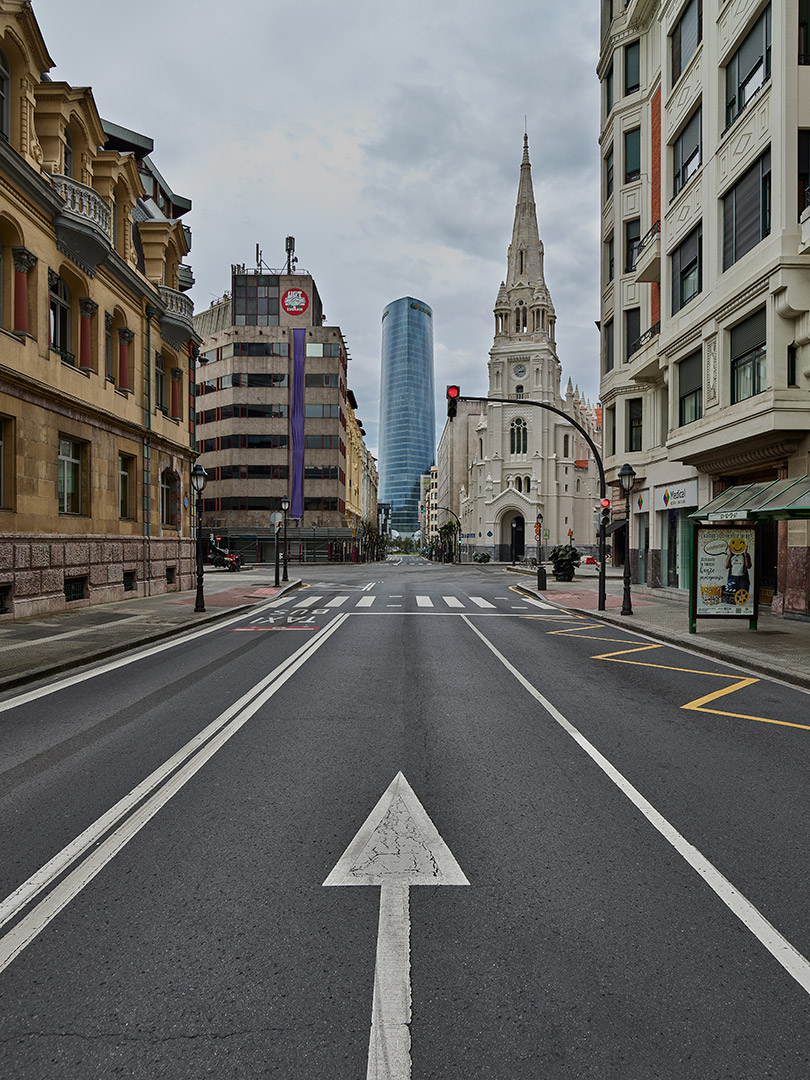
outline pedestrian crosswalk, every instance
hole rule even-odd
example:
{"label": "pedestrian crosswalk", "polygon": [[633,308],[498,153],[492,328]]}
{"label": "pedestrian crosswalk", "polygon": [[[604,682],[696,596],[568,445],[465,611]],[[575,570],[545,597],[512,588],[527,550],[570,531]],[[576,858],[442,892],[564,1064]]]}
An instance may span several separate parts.
{"label": "pedestrian crosswalk", "polygon": [[399,594],[395,595],[365,593],[361,596],[341,593],[329,597],[317,594],[308,594],[303,596],[299,593],[285,597],[276,602],[277,606],[284,605],[296,609],[322,609],[352,608],[369,611],[375,609],[383,611],[393,608],[399,610],[414,609],[418,612],[468,611],[472,613],[492,612],[513,614],[528,612],[538,608],[550,611],[558,611],[554,606],[543,601],[523,596],[495,597],[499,604],[477,595],[463,596],[456,595],[432,596],[421,594],[406,598]]}

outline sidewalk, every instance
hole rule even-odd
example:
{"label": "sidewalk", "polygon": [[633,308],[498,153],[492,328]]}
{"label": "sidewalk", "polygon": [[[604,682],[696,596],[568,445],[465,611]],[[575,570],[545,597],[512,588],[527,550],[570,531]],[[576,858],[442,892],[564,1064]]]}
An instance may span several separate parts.
{"label": "sidewalk", "polygon": [[204,584],[205,613],[195,613],[196,591],[174,592],[79,608],[71,611],[0,624],[0,691],[68,671],[74,672],[87,664],[140,647],[147,647],[165,638],[204,627],[289,591],[301,582],[296,577],[278,588],[272,587],[273,572],[256,569],[236,575],[226,570],[206,570]]}
{"label": "sidewalk", "polygon": [[695,652],[737,665],[754,674],[776,676],[795,685],[810,688],[810,621],[790,619],[774,616],[766,609],[759,610],[757,631],[749,630],[747,620],[697,619],[697,633],[689,634],[687,595],[669,590],[655,590],[636,585],[631,586],[632,615],[621,616],[623,589],[622,570],[611,567],[607,569],[606,594],[606,612],[597,612],[598,576],[595,570],[578,569],[573,583],[556,582],[549,573],[547,587],[543,592],[537,591],[537,571],[522,571],[509,567],[521,588],[538,598],[548,600],[626,630],[635,630],[659,641],[683,646]]}

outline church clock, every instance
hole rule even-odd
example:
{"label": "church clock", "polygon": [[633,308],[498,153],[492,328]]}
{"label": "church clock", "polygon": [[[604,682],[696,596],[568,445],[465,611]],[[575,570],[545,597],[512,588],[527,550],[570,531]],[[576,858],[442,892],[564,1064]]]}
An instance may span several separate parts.
{"label": "church clock", "polygon": [[513,369],[513,373],[516,378],[521,378],[525,377],[527,370],[525,365],[520,363],[515,365]]}

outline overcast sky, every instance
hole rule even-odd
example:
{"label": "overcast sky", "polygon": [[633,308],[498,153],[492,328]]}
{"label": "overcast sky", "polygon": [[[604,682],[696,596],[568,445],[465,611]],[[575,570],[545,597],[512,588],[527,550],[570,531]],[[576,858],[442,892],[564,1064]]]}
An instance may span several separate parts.
{"label": "overcast sky", "polygon": [[487,393],[486,360],[494,338],[492,308],[505,270],[518,182],[526,116],[546,279],[556,308],[558,349],[565,383],[569,375],[595,404],[598,392],[599,170],[598,5],[591,0],[516,0],[508,5],[490,0],[409,0],[384,4],[376,0],[284,0],[147,0],[123,9],[107,0],[34,0],[34,10],[55,65],[50,77],[93,89],[100,116],[153,138],[153,160],[171,188],[194,204],[184,219],[192,230],[193,301],[199,311],[230,287],[230,263],[254,264],[257,243],[270,267],[283,266],[285,235],[295,235],[299,266],[314,274],[329,324],[340,324],[351,351],[349,383],[355,393],[369,446],[376,454],[382,310],[389,301],[411,294],[433,307],[437,422],[444,426],[444,384],[457,381],[465,394]]}

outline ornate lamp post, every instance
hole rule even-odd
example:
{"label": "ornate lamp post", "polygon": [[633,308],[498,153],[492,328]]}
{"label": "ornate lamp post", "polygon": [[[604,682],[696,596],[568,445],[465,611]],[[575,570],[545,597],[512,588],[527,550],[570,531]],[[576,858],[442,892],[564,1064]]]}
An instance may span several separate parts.
{"label": "ornate lamp post", "polygon": [[511,525],[511,542],[512,562],[513,566],[516,562],[516,540],[517,520],[512,518]]}
{"label": "ornate lamp post", "polygon": [[619,471],[618,475],[625,497],[626,522],[625,531],[625,555],[623,581],[623,601],[621,611],[621,615],[633,615],[630,588],[631,581],[630,558],[631,529],[630,508],[630,494],[634,485],[636,473],[629,464],[625,463]]}
{"label": "ornate lamp post", "polygon": [[205,612],[203,581],[204,570],[203,565],[204,546],[202,530],[202,494],[207,482],[207,472],[197,461],[192,469],[190,478],[192,487],[196,495],[196,572],[197,578],[195,612]]}
{"label": "ornate lamp post", "polygon": [[281,501],[281,506],[284,517],[283,518],[283,575],[282,579],[285,583],[289,580],[288,575],[288,556],[287,533],[287,515],[290,505],[289,497],[284,496]]}

